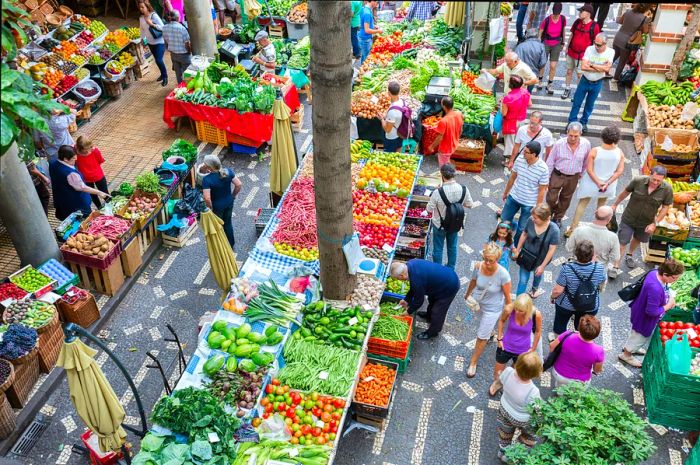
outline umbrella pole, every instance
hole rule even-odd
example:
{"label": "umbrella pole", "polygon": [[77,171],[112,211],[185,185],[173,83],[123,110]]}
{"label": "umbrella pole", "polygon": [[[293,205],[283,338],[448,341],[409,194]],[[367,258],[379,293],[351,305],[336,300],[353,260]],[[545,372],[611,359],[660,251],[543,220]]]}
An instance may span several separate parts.
{"label": "umbrella pole", "polygon": [[64,326],[65,342],[71,342],[75,339],[84,336],[95,344],[109,356],[113,360],[124,376],[128,383],[133,393],[139,412],[141,420],[141,430],[136,429],[127,425],[121,425],[126,429],[131,431],[142,438],[147,434],[147,422],[142,402],[132,378],[122,363],[109,349],[109,348],[93,335],[80,326],[73,323],[69,323]]}

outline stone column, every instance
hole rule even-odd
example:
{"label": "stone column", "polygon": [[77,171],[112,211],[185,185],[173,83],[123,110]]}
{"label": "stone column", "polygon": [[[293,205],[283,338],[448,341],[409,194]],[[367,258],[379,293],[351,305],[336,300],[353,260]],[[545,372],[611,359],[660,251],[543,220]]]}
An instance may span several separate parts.
{"label": "stone column", "polygon": [[214,58],[218,52],[211,11],[210,3],[206,0],[184,0],[185,11],[191,40],[192,52],[193,55],[202,55]]}
{"label": "stone column", "polygon": [[0,218],[7,229],[23,266],[29,264],[37,266],[51,258],[60,259],[60,254],[54,233],[45,215],[40,201],[28,171],[18,156],[17,146],[13,145],[7,152],[0,157]]}

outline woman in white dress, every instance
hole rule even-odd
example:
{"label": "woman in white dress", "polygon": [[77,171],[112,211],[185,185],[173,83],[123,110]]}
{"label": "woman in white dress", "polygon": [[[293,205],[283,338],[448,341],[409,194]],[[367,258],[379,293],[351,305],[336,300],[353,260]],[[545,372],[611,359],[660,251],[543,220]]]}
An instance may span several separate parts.
{"label": "woman in white dress", "polygon": [[568,238],[578,224],[591,199],[597,198],[598,207],[605,205],[608,199],[616,196],[617,181],[624,171],[625,157],[621,149],[617,147],[620,137],[620,129],[615,126],[610,126],[603,129],[601,136],[602,142],[601,146],[593,148],[589,154],[587,164],[587,168],[582,177],[577,189],[576,195],[579,199],[571,225],[564,234]]}

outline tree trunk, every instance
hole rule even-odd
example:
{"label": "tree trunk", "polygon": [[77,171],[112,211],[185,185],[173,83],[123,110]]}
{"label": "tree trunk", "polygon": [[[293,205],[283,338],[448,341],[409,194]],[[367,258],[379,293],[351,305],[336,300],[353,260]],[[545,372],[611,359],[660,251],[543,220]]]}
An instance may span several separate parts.
{"label": "tree trunk", "polygon": [[184,5],[186,13],[186,18],[190,35],[192,51],[192,55],[202,55],[214,58],[218,53],[211,11],[210,2],[206,0],[185,0]]}
{"label": "tree trunk", "polygon": [[686,54],[689,48],[693,43],[699,27],[700,25],[700,4],[695,3],[691,10],[692,17],[686,29],[686,33],[679,44],[674,55],[670,66],[670,70],[666,73],[666,77],[671,81],[676,82],[683,62],[684,62]]}
{"label": "tree trunk", "polygon": [[21,262],[22,266],[29,264],[37,266],[51,258],[60,259],[60,254],[54,233],[47,219],[26,166],[20,161],[16,143],[0,158],[0,218],[7,229]]}
{"label": "tree trunk", "polygon": [[331,299],[344,299],[354,291],[355,277],[348,273],[346,261],[342,249],[343,242],[351,237],[353,232],[350,142],[350,108],[352,76],[350,37],[350,25],[351,11],[349,1],[309,1],[309,26],[311,46],[311,83],[314,99],[312,118],[313,140],[313,157],[317,224],[321,271],[320,279],[325,296]]}

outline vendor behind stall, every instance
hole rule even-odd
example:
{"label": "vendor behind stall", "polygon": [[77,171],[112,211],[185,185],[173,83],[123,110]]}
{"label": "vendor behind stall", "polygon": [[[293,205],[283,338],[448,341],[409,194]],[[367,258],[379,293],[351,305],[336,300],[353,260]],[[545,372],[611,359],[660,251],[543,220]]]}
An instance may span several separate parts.
{"label": "vendor behind stall", "polygon": [[261,50],[251,59],[256,63],[260,65],[263,72],[269,72],[273,74],[275,73],[276,63],[276,51],[274,46],[270,40],[267,31],[259,31],[255,36],[255,40]]}
{"label": "vendor behind stall", "polygon": [[96,195],[102,199],[108,199],[109,195],[86,185],[82,176],[75,166],[77,159],[77,154],[74,148],[68,145],[62,145],[58,151],[58,159],[51,162],[49,168],[53,193],[56,218],[62,221],[72,213],[79,210],[88,216],[91,211],[91,194]]}

